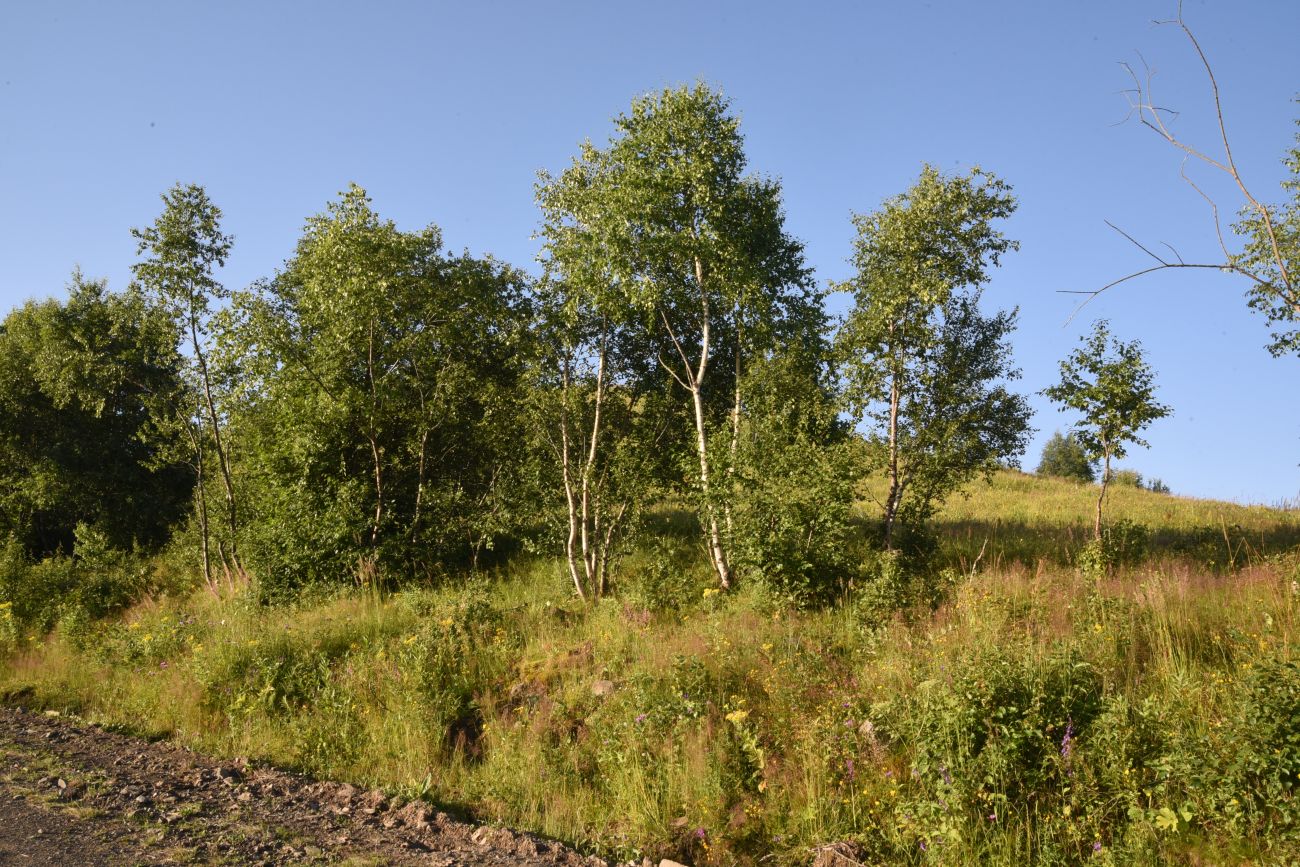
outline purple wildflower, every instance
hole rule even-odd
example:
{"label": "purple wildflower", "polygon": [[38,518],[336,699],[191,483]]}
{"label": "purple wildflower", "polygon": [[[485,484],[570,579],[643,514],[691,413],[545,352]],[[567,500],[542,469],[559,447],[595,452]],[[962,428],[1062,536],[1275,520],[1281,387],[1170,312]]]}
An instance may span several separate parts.
{"label": "purple wildflower", "polygon": [[853,758],[848,758],[845,763],[846,773],[848,780],[852,781],[855,777],[855,766]]}
{"label": "purple wildflower", "polygon": [[945,784],[951,786],[953,781],[952,776],[946,766],[940,766],[940,772]]}
{"label": "purple wildflower", "polygon": [[1074,732],[1072,721],[1067,721],[1066,729],[1062,739],[1060,752],[1065,768],[1066,777],[1073,777],[1073,772],[1070,767],[1073,748],[1072,744]]}
{"label": "purple wildflower", "polygon": [[1102,845],[1100,841],[1095,841],[1093,844],[1092,849],[1094,853],[1099,853],[1103,849]]}
{"label": "purple wildflower", "polygon": [[704,839],[707,835],[706,829],[701,827],[696,829],[695,836],[699,839]]}
{"label": "purple wildflower", "polygon": [[996,811],[990,813],[986,818],[990,821],[997,821],[997,816]]}
{"label": "purple wildflower", "polygon": [[635,723],[639,724],[645,721],[648,717],[648,712],[644,712],[635,717]]}

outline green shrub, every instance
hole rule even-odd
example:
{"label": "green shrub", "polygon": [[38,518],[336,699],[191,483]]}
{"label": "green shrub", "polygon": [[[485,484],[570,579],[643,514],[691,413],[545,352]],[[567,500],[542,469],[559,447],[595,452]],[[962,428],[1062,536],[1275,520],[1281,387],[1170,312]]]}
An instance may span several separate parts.
{"label": "green shrub", "polygon": [[29,560],[17,540],[11,537],[0,551],[0,600],[9,603],[10,616],[20,628],[42,633],[54,627],[56,623],[65,623],[68,636],[84,634],[89,622],[118,612],[150,588],[151,568],[140,557],[111,548],[104,533],[80,523],[76,528],[76,547],[73,556],[56,555],[34,562]]}
{"label": "green shrub", "polygon": [[695,553],[670,536],[662,536],[647,544],[645,551],[623,561],[624,580],[620,582],[623,594],[630,604],[655,612],[668,611],[682,612],[694,607],[698,602],[704,587],[713,585],[714,581],[702,582],[698,573]]}
{"label": "green shrub", "polygon": [[1144,525],[1125,518],[1103,526],[1101,539],[1089,541],[1079,552],[1076,558],[1076,564],[1081,571],[1090,575],[1101,575],[1116,567],[1137,565],[1143,562],[1148,554],[1151,531]]}
{"label": "green shrub", "polygon": [[901,697],[876,710],[883,729],[912,750],[912,780],[907,811],[916,819],[915,832],[923,841],[955,840],[956,829],[966,820],[991,814],[1004,817],[1030,802],[1048,810],[1060,800],[1073,769],[1080,740],[1088,737],[1102,708],[1102,680],[1097,671],[1073,651],[1058,650],[1040,661],[1012,651],[990,648],[956,670],[930,670],[911,695]]}
{"label": "green shrub", "polygon": [[899,612],[909,612],[924,616],[937,607],[962,577],[952,568],[934,569],[924,560],[919,563],[899,551],[887,552],[877,552],[860,567],[859,574],[863,575],[853,601],[858,617],[866,624],[879,624]]}
{"label": "green shrub", "polygon": [[477,753],[483,718],[479,700],[494,684],[506,676],[514,650],[518,647],[518,636],[510,630],[502,611],[493,605],[486,587],[476,582],[464,588],[432,594],[413,593],[404,597],[403,603],[420,617],[421,628],[401,642],[395,661],[417,687],[430,729],[442,733],[447,754],[460,750]]}
{"label": "green shrub", "polygon": [[1292,835],[1300,834],[1300,749],[1300,667],[1294,662],[1271,659],[1253,668],[1239,728],[1239,753],[1232,771],[1240,798],[1251,800],[1256,809],[1267,817],[1268,824],[1287,827]]}
{"label": "green shrub", "polygon": [[1093,462],[1089,458],[1086,450],[1074,434],[1065,435],[1057,431],[1044,447],[1036,473],[1041,476],[1053,476],[1091,484],[1096,479],[1096,473]]}
{"label": "green shrub", "polygon": [[1112,472],[1110,478],[1110,483],[1117,486],[1135,488],[1139,489],[1143,488],[1143,477],[1139,472],[1129,469],[1117,469]]}

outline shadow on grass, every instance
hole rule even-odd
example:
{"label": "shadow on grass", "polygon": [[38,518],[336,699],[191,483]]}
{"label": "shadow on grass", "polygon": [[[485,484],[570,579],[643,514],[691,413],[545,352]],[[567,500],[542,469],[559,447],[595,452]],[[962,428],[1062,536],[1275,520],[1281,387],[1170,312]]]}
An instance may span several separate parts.
{"label": "shadow on grass", "polygon": [[[1053,524],[994,519],[938,522],[933,526],[939,540],[939,560],[963,571],[971,570],[978,557],[985,567],[995,569],[1016,564],[1033,569],[1040,563],[1057,566],[1068,566],[1074,563],[1079,550],[1093,538],[1091,523]],[[1151,527],[1146,549],[1146,560],[1174,559],[1218,573],[1243,567],[1262,558],[1283,553],[1300,546],[1300,526],[1280,525],[1264,529],[1245,529],[1237,524],[1226,524],[1177,527]]]}

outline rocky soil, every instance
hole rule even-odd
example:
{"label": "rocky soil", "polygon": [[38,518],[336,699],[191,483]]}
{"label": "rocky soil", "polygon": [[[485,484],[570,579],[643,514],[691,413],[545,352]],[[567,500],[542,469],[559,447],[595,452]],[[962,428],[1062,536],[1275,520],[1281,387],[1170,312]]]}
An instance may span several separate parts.
{"label": "rocky soil", "polygon": [[529,864],[593,867],[607,863],[532,835],[458,821],[422,802],[405,802],[343,784],[320,781],[274,769],[209,759],[168,743],[151,743],[70,719],[0,707],[0,864],[33,865],[203,864],[226,865],[344,864],[349,865],[466,865],[470,867]]}

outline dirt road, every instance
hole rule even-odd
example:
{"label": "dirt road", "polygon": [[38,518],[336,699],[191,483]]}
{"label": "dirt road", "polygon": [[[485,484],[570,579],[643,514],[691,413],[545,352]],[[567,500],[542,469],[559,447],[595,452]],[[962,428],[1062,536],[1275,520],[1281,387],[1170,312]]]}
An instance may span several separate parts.
{"label": "dirt road", "polygon": [[421,802],[403,803],[344,784],[322,782],[272,769],[216,761],[167,743],[152,743],[59,717],[0,707],[0,865],[121,865],[150,864],[273,865],[302,864],[391,865],[465,865],[471,867],[529,864],[593,867],[606,863],[530,835],[461,823]]}

